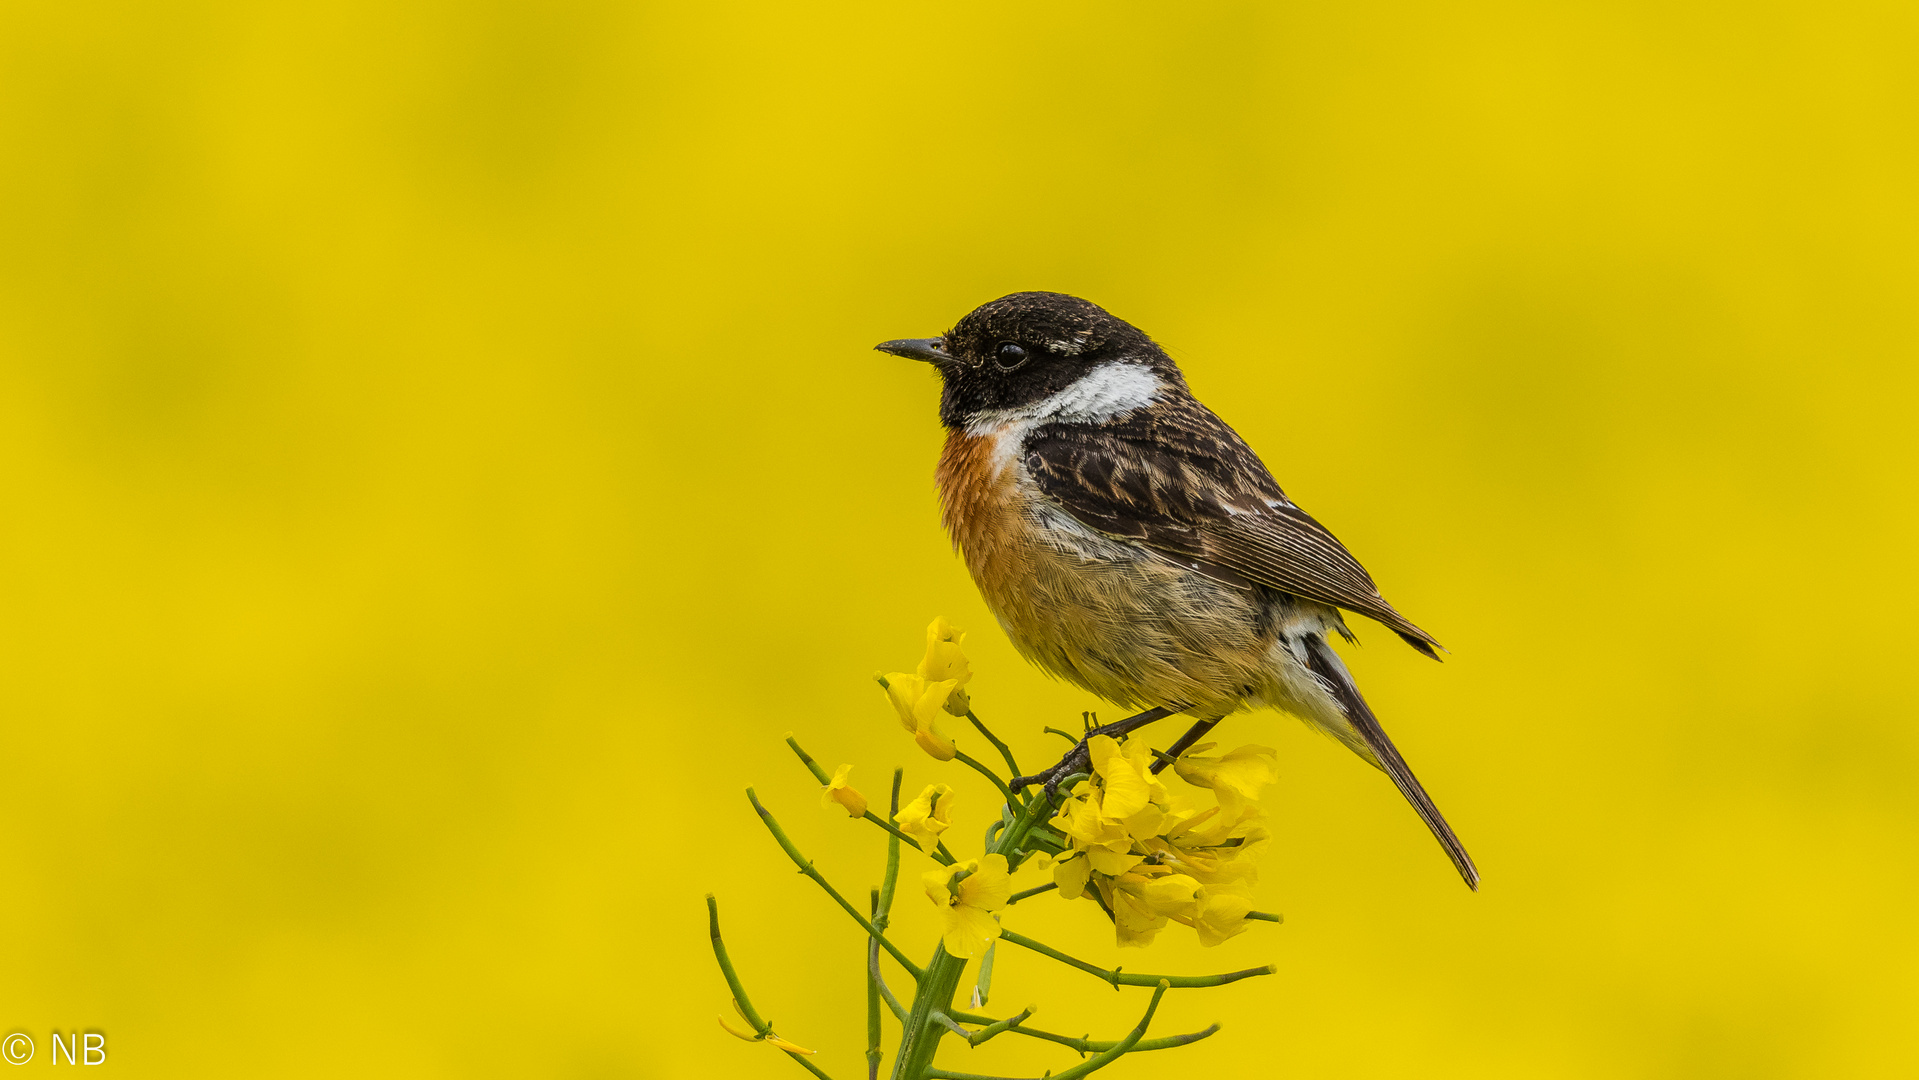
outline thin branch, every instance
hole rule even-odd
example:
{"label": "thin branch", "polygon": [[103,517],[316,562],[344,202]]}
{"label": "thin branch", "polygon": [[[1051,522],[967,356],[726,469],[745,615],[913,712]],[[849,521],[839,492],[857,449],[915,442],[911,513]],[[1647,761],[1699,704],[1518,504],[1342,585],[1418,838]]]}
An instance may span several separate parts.
{"label": "thin branch", "polygon": [[1028,834],[1029,841],[1039,840],[1063,851],[1067,845],[1065,837],[1045,827],[1035,826]]}
{"label": "thin branch", "polygon": [[1224,985],[1247,978],[1277,973],[1277,968],[1271,965],[1212,976],[1165,976],[1121,973],[1118,969],[1108,970],[1077,959],[1016,932],[1002,929],[1001,938],[1096,976],[1114,986],[1155,986],[1163,982],[1174,987],[1210,987]]}
{"label": "thin branch", "polygon": [[907,1011],[887,985],[880,971],[878,940],[869,938],[868,947],[868,970],[869,980],[877,990],[879,995],[897,1020],[905,1022]]}
{"label": "thin branch", "polygon": [[1088,741],[1095,735],[1121,737],[1158,720],[1182,711],[1181,707],[1155,707],[1118,721],[1090,729],[1060,761],[1057,765],[1038,774],[1017,777],[1009,782],[1012,789],[1019,790],[1037,783],[1044,783],[1049,791],[1061,786],[1061,777],[1069,773],[1090,768]]}
{"label": "thin branch", "polygon": [[[1066,1046],[1083,1055],[1101,1052],[1117,1045],[1117,1041],[1099,1041],[1084,1037],[1072,1037],[1022,1025],[1008,1028],[1013,1033]],[[1186,1034],[1142,1040],[1131,1049],[1135,1053],[1183,1046],[1209,1037],[1220,1030],[1220,1025],[1214,1024],[1203,1030]],[[987,1025],[998,1023],[990,1017],[959,1011],[952,1011],[948,1014],[960,1022]]]}
{"label": "thin branch", "polygon": [[1035,1012],[1036,1007],[1029,1005],[1026,1009],[1015,1015],[988,1025],[982,1029],[967,1036],[970,1045],[975,1047],[1006,1031],[1016,1028]]}
{"label": "thin branch", "polygon": [[[1134,1049],[1141,1041],[1169,984],[1163,979],[1157,986],[1145,1012],[1138,1024],[1124,1037],[1110,1048],[1083,1062],[1059,1073],[1051,1075],[1051,1080],[1076,1080],[1102,1068]],[[1005,1080],[1005,1078],[992,1078],[931,1068],[925,1075],[942,1080]]]}
{"label": "thin branch", "polygon": [[1049,726],[1044,726],[1042,732],[1058,735],[1076,746],[1080,737],[1069,732]]}
{"label": "thin branch", "polygon": [[955,759],[972,768],[990,780],[998,789],[1007,803],[1017,805],[1018,801],[1007,786],[1005,781],[989,768],[982,763],[961,751],[955,749]]}
{"label": "thin branch", "polygon": [[937,1023],[970,1042],[973,1033],[956,1023],[942,1011],[934,1009],[931,1014],[932,1019]]}
{"label": "thin branch", "polygon": [[[868,1046],[865,1054],[868,1065],[868,1080],[877,1080],[882,1058],[881,1044],[882,1030],[878,985],[870,976],[871,969],[877,964],[877,948],[876,939],[869,936],[866,941],[869,976],[867,988]],[[876,887],[870,891],[871,916],[877,927],[880,916],[879,891]]]}
{"label": "thin branch", "polygon": [[760,1038],[764,1038],[771,1029],[772,1025],[760,1017],[747,995],[736,973],[725,948],[720,930],[716,896],[707,893],[706,901],[709,912],[710,937],[715,955],[733,997],[746,1021]]}
{"label": "thin branch", "polygon": [[1019,775],[1020,769],[1009,746],[992,732],[969,707],[966,717],[974,726],[1000,753],[1008,765],[1010,775]]}
{"label": "thin branch", "polygon": [[821,1080],[833,1080],[830,1076],[810,1061],[807,1056],[789,1051],[783,1051],[786,1055]]}
{"label": "thin branch", "polygon": [[1024,899],[1057,889],[1057,883],[1048,883],[1016,893],[1009,897],[1006,903],[1008,907],[1015,904]]}
{"label": "thin branch", "polygon": [[[823,786],[831,784],[831,778],[814,759],[800,747],[795,738],[789,735],[785,741],[813,775]],[[881,818],[869,809],[861,816],[866,820],[880,827],[896,838],[905,840],[916,848],[922,850],[917,840],[907,835],[889,820]],[[936,843],[936,850],[927,853],[944,865],[949,865],[958,860],[940,843]],[[897,815],[897,801],[892,812]]]}
{"label": "thin branch", "polygon": [[[890,925],[890,915],[898,874],[900,858],[900,838],[897,834],[889,836],[886,869],[879,895],[879,909],[873,923],[882,931]],[[896,767],[893,773],[891,787],[890,816],[897,816],[904,769]]]}
{"label": "thin branch", "polygon": [[[709,914],[710,935],[716,958],[741,1013],[762,1041],[772,1034],[772,1024],[761,1018],[750,1001],[737,975],[724,946],[719,926],[716,897],[709,893],[706,897]],[[808,1055],[785,1050],[781,1051],[821,1080],[833,1079],[807,1059]]]}
{"label": "thin branch", "polygon": [[837,892],[797,849],[772,816],[759,801],[753,789],[748,787],[747,794],[750,802],[782,848],[803,873],[817,884],[870,935],[874,937],[916,980],[920,977],[920,970],[865,917]]}

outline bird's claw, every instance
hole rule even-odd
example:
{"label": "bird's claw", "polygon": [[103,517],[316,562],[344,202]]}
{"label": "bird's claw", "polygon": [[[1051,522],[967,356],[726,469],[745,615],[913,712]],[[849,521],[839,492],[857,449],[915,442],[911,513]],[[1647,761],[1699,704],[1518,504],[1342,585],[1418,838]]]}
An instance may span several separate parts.
{"label": "bird's claw", "polygon": [[1065,754],[1057,765],[1040,773],[1015,778],[1009,782],[1010,788],[1016,792],[1034,784],[1043,784],[1045,793],[1049,798],[1056,794],[1060,782],[1070,775],[1090,771],[1090,752],[1088,748],[1088,740],[1096,731],[1079,741],[1077,745]]}
{"label": "bird's claw", "polygon": [[1018,791],[1037,783],[1045,784],[1045,793],[1049,798],[1056,794],[1060,781],[1073,774],[1091,772],[1089,744],[1091,738],[1100,735],[1117,737],[1126,735],[1149,723],[1180,711],[1180,708],[1158,707],[1088,730],[1072,750],[1068,751],[1056,766],[1040,773],[1015,778],[1008,783],[1011,790]]}

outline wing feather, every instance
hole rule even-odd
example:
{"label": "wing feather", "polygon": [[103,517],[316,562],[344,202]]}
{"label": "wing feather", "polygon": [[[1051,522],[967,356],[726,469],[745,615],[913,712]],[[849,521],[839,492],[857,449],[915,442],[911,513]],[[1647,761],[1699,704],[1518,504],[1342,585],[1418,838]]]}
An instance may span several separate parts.
{"label": "wing feather", "polygon": [[1024,443],[1024,464],[1041,491],[1081,523],[1112,536],[1135,540],[1170,558],[1236,585],[1255,583],[1362,614],[1383,623],[1430,657],[1438,641],[1398,613],[1383,597],[1368,573],[1332,533],[1291,501],[1237,433],[1197,401],[1183,395],[1102,424],[1050,424],[1034,431]]}

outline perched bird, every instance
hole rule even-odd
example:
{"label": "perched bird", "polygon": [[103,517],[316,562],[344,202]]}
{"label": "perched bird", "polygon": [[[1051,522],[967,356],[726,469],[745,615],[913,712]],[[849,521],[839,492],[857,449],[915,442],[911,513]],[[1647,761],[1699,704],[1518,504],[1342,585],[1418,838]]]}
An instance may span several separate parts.
{"label": "perched bird", "polygon": [[1377,619],[1418,651],[1436,659],[1436,640],[1387,603],[1366,571],[1330,532],[1292,502],[1236,432],[1192,395],[1176,363],[1144,333],[1089,301],[1058,293],[1025,291],[992,301],[969,313],[942,337],[887,341],[877,350],[933,364],[943,383],[939,416],[948,433],[936,472],[945,524],[988,605],[1022,654],[1042,668],[1116,704],[1148,710],[1106,729],[1116,732],[1180,711],[1198,719],[1170,752],[1182,752],[1227,714],[1258,707],[1278,708],[1331,735],[1389,776],[1435,835],[1469,886],[1478,887],[1475,865],[1375,718],[1327,636],[1351,638],[1340,609]]}

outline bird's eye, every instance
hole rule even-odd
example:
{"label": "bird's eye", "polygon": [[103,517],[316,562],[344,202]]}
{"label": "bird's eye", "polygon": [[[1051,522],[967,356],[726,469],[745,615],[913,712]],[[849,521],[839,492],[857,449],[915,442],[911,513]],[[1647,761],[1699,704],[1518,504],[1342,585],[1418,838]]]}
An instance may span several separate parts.
{"label": "bird's eye", "polygon": [[996,363],[1003,370],[1009,371],[1018,367],[1026,361],[1028,357],[1027,350],[1018,344],[1011,342],[1003,342],[996,349]]}

